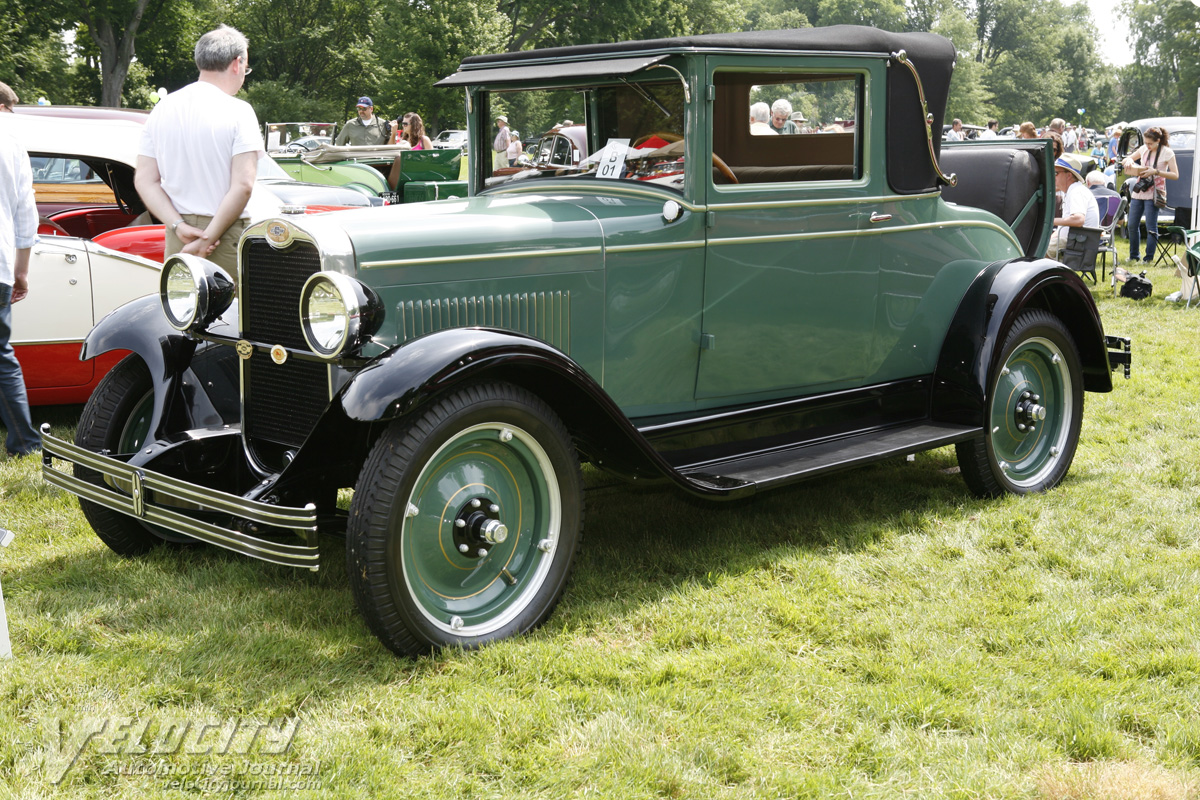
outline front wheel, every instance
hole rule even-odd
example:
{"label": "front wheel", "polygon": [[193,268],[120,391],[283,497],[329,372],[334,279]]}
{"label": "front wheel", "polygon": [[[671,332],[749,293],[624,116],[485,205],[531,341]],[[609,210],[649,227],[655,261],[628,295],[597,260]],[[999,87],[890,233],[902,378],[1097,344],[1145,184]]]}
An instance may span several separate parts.
{"label": "front wheel", "polygon": [[1028,310],[1019,316],[1005,339],[997,369],[991,377],[987,406],[986,429],[984,437],[957,444],[956,450],[963,477],[971,491],[980,496],[996,497],[1006,493],[1022,494],[1047,490],[1059,484],[1071,465],[1077,446],[1082,419],[1083,395],[1081,363],[1074,340],[1059,318],[1043,310]]}
{"label": "front wheel", "polygon": [[[151,376],[144,362],[135,354],[124,358],[104,376],[88,400],[76,429],[75,444],[94,452],[107,451],[117,454],[128,454],[137,451],[149,437],[154,398]],[[180,544],[195,543],[193,539],[141,522],[134,518],[88,500],[80,499],[80,505],[85,517],[101,540],[118,555],[129,557],[139,555],[165,543]],[[76,463],[74,470],[75,477],[91,482],[99,482],[103,478],[96,472]],[[113,483],[114,487],[128,494],[130,486]]]}
{"label": "front wheel", "polygon": [[500,383],[470,386],[440,399],[414,418],[394,422],[379,439],[361,472],[350,510],[347,541],[347,566],[354,597],[372,632],[388,647],[400,655],[417,655],[448,646],[474,647],[534,628],[548,617],[565,588],[582,530],[582,481],[577,457],[565,426],[543,401],[522,388]]}

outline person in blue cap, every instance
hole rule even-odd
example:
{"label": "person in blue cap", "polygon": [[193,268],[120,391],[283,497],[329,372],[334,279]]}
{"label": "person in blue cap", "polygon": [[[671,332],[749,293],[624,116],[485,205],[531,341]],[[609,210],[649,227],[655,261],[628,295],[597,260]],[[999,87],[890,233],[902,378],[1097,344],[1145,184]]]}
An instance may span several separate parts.
{"label": "person in blue cap", "polygon": [[361,96],[357,104],[357,117],[348,121],[339,132],[335,141],[335,145],[370,146],[382,145],[388,142],[390,135],[389,122],[375,116],[373,102],[369,96]]}

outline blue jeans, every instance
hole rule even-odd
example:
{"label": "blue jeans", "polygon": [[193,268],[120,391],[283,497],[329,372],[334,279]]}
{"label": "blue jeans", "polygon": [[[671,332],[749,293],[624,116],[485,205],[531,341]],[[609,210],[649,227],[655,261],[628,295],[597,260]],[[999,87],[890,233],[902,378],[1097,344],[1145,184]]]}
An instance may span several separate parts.
{"label": "blue jeans", "polygon": [[1153,198],[1147,199],[1130,198],[1128,218],[1128,234],[1130,245],[1130,260],[1137,262],[1140,243],[1140,222],[1144,213],[1146,221],[1147,235],[1148,240],[1146,252],[1146,261],[1153,261],[1158,240],[1157,227],[1159,209],[1154,203]]}
{"label": "blue jeans", "polygon": [[7,430],[6,449],[10,455],[25,455],[40,448],[41,443],[40,436],[32,424],[21,368],[10,343],[11,327],[11,304],[12,286],[0,283],[0,420]]}

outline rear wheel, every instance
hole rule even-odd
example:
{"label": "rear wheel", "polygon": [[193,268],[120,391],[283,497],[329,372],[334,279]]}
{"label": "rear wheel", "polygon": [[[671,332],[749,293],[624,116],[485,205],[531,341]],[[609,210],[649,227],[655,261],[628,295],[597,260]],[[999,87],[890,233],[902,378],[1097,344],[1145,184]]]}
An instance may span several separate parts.
{"label": "rear wheel", "polygon": [[993,497],[1008,493],[1022,494],[1047,490],[1057,485],[1067,473],[1076,450],[1082,421],[1083,395],[1081,362],[1073,339],[1059,318],[1043,310],[1029,310],[1019,316],[1007,335],[996,372],[991,377],[986,420],[987,429],[983,438],[957,444],[956,450],[964,480],[976,495]]}
{"label": "rear wheel", "polygon": [[[150,374],[143,361],[135,355],[129,355],[109,371],[97,386],[85,407],[76,430],[75,444],[95,452],[106,450],[115,454],[132,453],[141,447],[149,437],[154,397]],[[80,503],[83,513],[101,540],[119,555],[128,557],[142,554],[165,542],[183,543],[195,541],[140,522],[129,516],[81,498]],[[73,471],[77,478],[97,483],[103,480],[98,473],[77,464]]]}
{"label": "rear wheel", "polygon": [[387,647],[402,655],[416,655],[447,646],[474,647],[534,628],[548,617],[562,593],[572,566],[582,527],[582,481],[578,461],[568,432],[553,411],[535,395],[512,385],[497,383],[468,387],[439,400],[418,416],[393,423],[377,442],[361,473],[350,511],[347,545],[349,577],[357,603],[370,628]]}

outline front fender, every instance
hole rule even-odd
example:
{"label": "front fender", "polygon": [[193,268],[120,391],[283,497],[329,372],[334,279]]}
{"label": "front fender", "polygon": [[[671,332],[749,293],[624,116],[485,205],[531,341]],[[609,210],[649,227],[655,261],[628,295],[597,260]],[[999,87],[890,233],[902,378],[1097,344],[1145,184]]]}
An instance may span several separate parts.
{"label": "front fender", "polygon": [[941,350],[936,368],[931,413],[935,420],[978,426],[985,418],[989,380],[997,364],[1005,335],[1019,314],[1029,308],[1045,309],[1060,318],[1074,337],[1082,363],[1085,391],[1109,392],[1113,387],[1103,329],[1098,310],[1088,289],[1074,272],[1054,260],[1025,258],[989,264],[974,280],[960,303]]}
{"label": "front fender", "polygon": [[[158,295],[147,295],[119,307],[107,315],[89,332],[82,345],[80,359],[86,360],[113,350],[129,350],[141,358],[149,371],[154,393],[154,406],[150,424],[151,438],[158,439],[170,432],[237,422],[237,386],[230,383],[231,365],[236,357],[232,348],[200,343],[172,327],[166,320]],[[236,302],[213,327],[231,324],[229,320],[236,320],[237,306]]]}
{"label": "front fender", "polygon": [[[654,450],[596,381],[570,357],[543,341],[516,332],[485,328],[456,328],[432,333],[394,348],[355,373],[341,390],[291,466],[298,472],[328,471],[331,467],[321,462],[335,452],[338,459],[363,459],[378,429],[374,426],[417,413],[430,400],[467,383],[495,380],[522,386],[546,401],[564,422],[584,456],[611,471],[631,478],[668,476],[687,486],[669,464]],[[359,433],[368,428],[376,432],[365,439]],[[364,450],[351,456],[349,450]]]}

